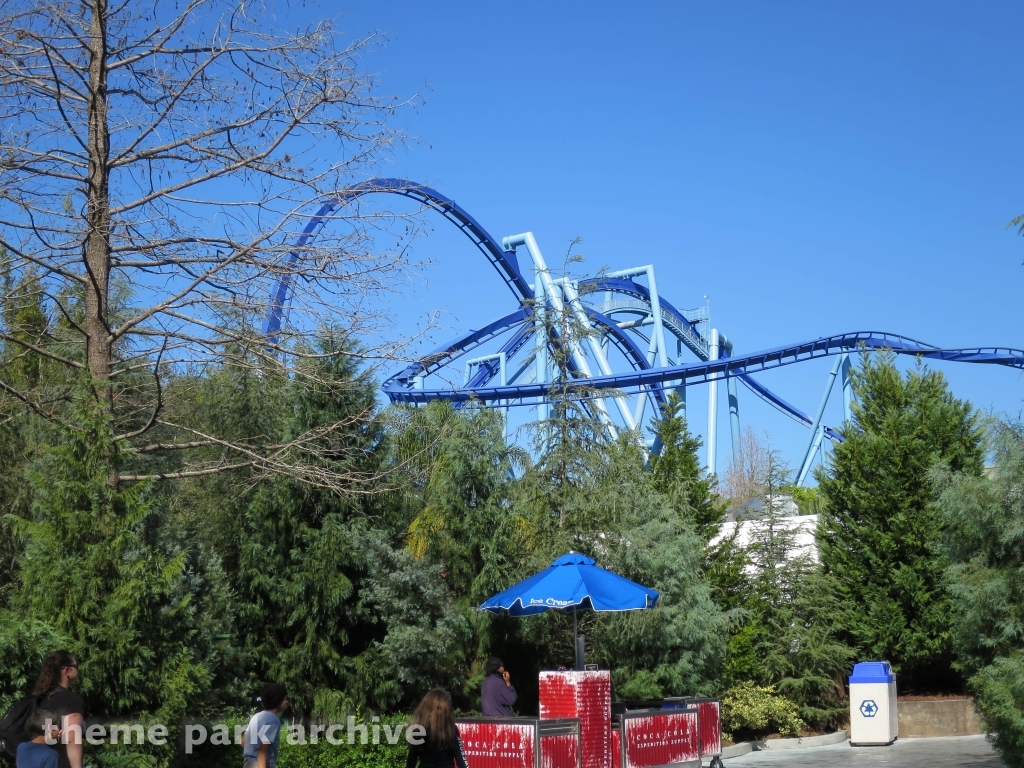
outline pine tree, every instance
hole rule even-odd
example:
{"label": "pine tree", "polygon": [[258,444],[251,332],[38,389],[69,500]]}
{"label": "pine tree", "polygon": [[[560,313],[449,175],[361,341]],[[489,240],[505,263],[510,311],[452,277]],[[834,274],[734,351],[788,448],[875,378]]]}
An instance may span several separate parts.
{"label": "pine tree", "polygon": [[395,461],[407,467],[408,482],[404,483],[406,501],[412,519],[408,526],[409,548],[416,557],[427,557],[437,564],[453,594],[475,606],[493,594],[494,588],[510,570],[508,547],[521,551],[532,548],[532,527],[523,519],[509,520],[510,474],[514,467],[524,467],[528,460],[521,449],[505,442],[502,414],[497,410],[478,407],[455,408],[438,400],[425,407],[399,410],[403,420],[395,451]]}
{"label": "pine tree", "polygon": [[977,477],[981,470],[981,432],[973,406],[952,396],[942,374],[921,366],[901,376],[890,352],[871,357],[865,352],[853,378],[856,399],[852,421],[845,426],[843,443],[835,446],[830,464],[816,473],[827,508],[820,518],[818,538],[823,564],[839,585],[839,594],[850,610],[849,636],[862,658],[886,659],[893,663],[905,690],[947,690],[960,684],[952,666],[949,598],[942,583],[945,563],[937,548],[942,522],[932,502],[928,472],[934,463]]}
{"label": "pine tree", "polygon": [[[615,441],[609,417],[601,411],[610,394],[577,383],[576,361],[572,351],[574,346],[581,347],[595,332],[567,308],[559,313],[549,309],[544,315],[544,325],[541,330],[549,339],[549,363],[551,367],[551,382],[547,396],[549,404],[549,419],[534,425],[535,450],[538,455],[536,463],[528,467],[518,488],[519,506],[533,522],[538,540],[536,565],[545,567],[553,557],[571,550],[586,551],[585,542],[593,537],[595,530],[607,530],[615,522],[597,519],[587,492],[601,473],[607,451]],[[621,440],[639,442],[639,434],[623,430]]]}
{"label": "pine tree", "polygon": [[[345,687],[349,660],[365,650],[373,638],[371,618],[360,604],[360,590],[371,569],[372,556],[364,538],[373,535],[367,522],[369,508],[359,494],[343,497],[329,491],[307,487],[291,479],[270,477],[255,483],[225,523],[232,552],[224,551],[238,601],[237,633],[255,667],[257,678],[282,682],[299,711],[311,713],[317,700]],[[380,425],[358,419],[375,405],[373,382],[358,373],[355,358],[327,356],[299,379],[271,391],[270,406],[235,416],[266,419],[266,431],[286,442],[289,434],[336,423],[353,423],[351,432],[331,437],[356,446],[365,452],[364,471],[379,460]],[[237,377],[244,383],[243,391],[263,391],[267,385],[244,370],[222,372],[229,382]],[[233,408],[226,402],[219,410],[223,432],[233,429],[226,419]],[[244,402],[250,398],[236,395],[234,399]]]}
{"label": "pine tree", "polygon": [[728,502],[717,495],[717,478],[706,471],[699,458],[699,451],[703,444],[701,438],[690,433],[682,413],[682,401],[677,393],[671,392],[659,416],[650,428],[660,452],[650,455],[648,466],[652,473],[654,488],[669,500],[682,518],[692,527],[705,544],[704,570],[717,603],[727,611],[737,607],[743,582],[744,553],[737,545],[736,533],[719,537]]}
{"label": "pine tree", "polygon": [[649,465],[654,477],[654,486],[662,494],[681,501],[680,507],[687,518],[703,538],[708,541],[717,534],[725,513],[725,507],[716,494],[717,479],[708,473],[699,459],[698,452],[703,445],[701,438],[690,433],[685,419],[681,414],[684,403],[674,390],[669,396],[658,417],[649,428],[661,450],[651,455]]}
{"label": "pine tree", "polygon": [[937,505],[942,512],[947,526],[943,536],[943,550],[951,563],[947,573],[952,599],[953,638],[958,660],[957,665],[966,677],[977,707],[1007,765],[1016,768],[1024,767],[1024,526],[1024,424],[1017,422],[994,423],[992,444],[995,466],[983,476],[937,468],[931,476],[940,495]]}
{"label": "pine tree", "polygon": [[655,475],[645,467],[645,453],[634,441],[620,440],[604,452],[604,468],[595,477],[595,487],[586,494],[598,520],[615,521],[616,525],[594,541],[591,553],[601,566],[660,591],[657,609],[616,614],[589,614],[588,657],[611,669],[618,696],[626,699],[714,693],[724,664],[727,639],[736,617],[722,610],[714,600],[712,586],[704,575],[706,541],[680,512],[671,498],[657,490]]}
{"label": "pine tree", "polygon": [[[376,404],[376,383],[360,368],[358,355],[334,355],[338,341],[326,331],[317,367],[288,383],[273,427],[286,443],[293,434],[313,434],[330,427],[316,453],[346,466],[331,468],[354,478],[365,477],[367,486],[344,494],[279,477],[261,478],[243,500],[231,539],[237,549],[232,558],[231,576],[238,599],[237,631],[258,677],[283,682],[299,712],[336,718],[344,712],[369,707],[380,710],[410,705],[430,679],[448,684],[468,641],[468,625],[452,603],[438,569],[405,553],[406,530],[387,505],[393,498],[374,491],[374,484],[384,484],[382,466],[389,449],[382,421],[373,417]],[[416,637],[424,646],[414,648]]]}
{"label": "pine tree", "polygon": [[204,617],[196,616],[186,575],[186,554],[162,547],[157,529],[158,512],[149,484],[123,484],[116,488],[109,484],[111,455],[102,447],[113,444],[109,418],[96,409],[79,413],[77,429],[66,429],[58,444],[51,446],[28,474],[34,497],[31,519],[15,518],[10,522],[26,547],[18,563],[18,587],[11,602],[26,620],[40,622],[51,629],[53,637],[63,639],[80,660],[82,689],[89,711],[112,715],[145,712],[176,722],[206,692],[210,679],[209,665],[195,653],[195,640]]}
{"label": "pine tree", "polygon": [[784,518],[778,500],[788,481],[788,473],[782,464],[778,452],[768,448],[764,476],[758,479],[766,490],[764,510],[761,515],[748,523],[751,532],[746,554],[748,559],[743,605],[747,615],[745,626],[731,639],[728,675],[732,681],[750,680],[774,688],[796,704],[801,718],[813,727],[821,728],[836,725],[845,711],[843,676],[849,673],[853,652],[837,635],[842,626],[842,615],[831,579],[822,573],[811,552],[799,545],[793,518]]}
{"label": "pine tree", "polygon": [[22,549],[5,518],[10,515],[25,518],[30,517],[32,495],[30,485],[24,481],[27,465],[37,457],[39,448],[50,439],[46,421],[27,409],[11,392],[30,392],[39,399],[53,403],[53,391],[39,398],[40,390],[45,390],[53,377],[52,369],[41,355],[5,339],[9,337],[41,349],[49,344],[46,334],[48,322],[42,299],[42,288],[31,273],[16,281],[7,269],[0,248],[0,269],[5,274],[0,295],[0,369],[0,607],[4,606],[16,582],[16,562]]}

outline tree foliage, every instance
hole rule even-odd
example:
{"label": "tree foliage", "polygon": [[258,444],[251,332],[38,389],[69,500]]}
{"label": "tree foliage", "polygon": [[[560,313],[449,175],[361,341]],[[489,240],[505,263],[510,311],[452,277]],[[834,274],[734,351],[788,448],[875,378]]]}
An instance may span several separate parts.
{"label": "tree foliage", "polygon": [[707,472],[699,457],[699,450],[704,445],[700,437],[692,435],[682,414],[683,404],[679,395],[673,391],[650,428],[659,450],[651,455],[649,462],[656,490],[671,499],[681,502],[679,506],[695,529],[708,541],[716,535],[725,514],[724,505],[717,495],[717,479]]}
{"label": "tree foliage", "polygon": [[174,719],[185,715],[187,704],[209,684],[210,668],[199,654],[198,631],[191,603],[193,596],[186,574],[187,554],[173,551],[161,537],[155,500],[148,483],[115,490],[109,483],[110,459],[98,446],[110,445],[110,419],[96,408],[77,419],[84,428],[66,432],[59,443],[50,447],[28,473],[34,497],[31,519],[11,518],[15,534],[25,542],[18,564],[18,587],[11,599],[11,607],[20,612],[30,627],[39,622],[82,658],[83,692],[92,707],[115,714],[143,711]]}
{"label": "tree foliage", "polygon": [[761,516],[747,523],[751,536],[747,546],[741,604],[746,614],[745,624],[731,639],[727,675],[732,682],[753,681],[773,688],[796,704],[801,719],[815,728],[833,726],[842,720],[845,708],[844,678],[850,671],[853,651],[838,637],[845,626],[845,613],[836,595],[836,584],[815,561],[814,553],[796,540],[801,518],[783,518],[777,501],[789,478],[776,450],[768,448],[765,472],[758,482],[765,488],[765,505]]}
{"label": "tree foliage", "polygon": [[1014,768],[1024,767],[1024,522],[1024,425],[1017,421],[992,424],[994,467],[983,476],[937,467],[931,476],[939,493],[938,503],[947,525],[943,538],[943,550],[950,563],[946,576],[952,596],[952,632],[959,668],[965,676],[977,706],[1005,762]]}
{"label": "tree foliage", "polygon": [[830,464],[816,473],[827,508],[821,518],[818,540],[823,562],[838,586],[840,599],[850,607],[849,637],[863,657],[891,660],[905,690],[945,690],[957,684],[952,665],[951,631],[948,620],[950,605],[943,581],[944,561],[938,547],[943,522],[934,504],[928,473],[934,463],[976,478],[981,473],[981,429],[972,405],[953,397],[942,374],[920,365],[903,376],[896,367],[892,353],[870,356],[865,352],[852,378],[856,399],[843,442],[835,447]]}

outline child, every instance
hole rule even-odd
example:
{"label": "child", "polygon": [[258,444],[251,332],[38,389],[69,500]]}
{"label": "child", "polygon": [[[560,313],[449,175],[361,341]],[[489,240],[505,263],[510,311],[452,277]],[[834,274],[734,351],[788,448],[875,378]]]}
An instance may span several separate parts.
{"label": "child", "polygon": [[262,688],[257,701],[263,710],[253,715],[245,731],[243,752],[245,768],[276,768],[279,744],[279,735],[281,722],[277,714],[286,704],[286,690],[284,686],[276,683],[268,683]]}
{"label": "child", "polygon": [[58,759],[57,752],[47,744],[57,744],[61,733],[57,723],[59,718],[52,712],[45,709],[36,709],[27,719],[25,726],[25,733],[30,740],[23,742],[18,746],[16,758],[16,768],[58,768]]}

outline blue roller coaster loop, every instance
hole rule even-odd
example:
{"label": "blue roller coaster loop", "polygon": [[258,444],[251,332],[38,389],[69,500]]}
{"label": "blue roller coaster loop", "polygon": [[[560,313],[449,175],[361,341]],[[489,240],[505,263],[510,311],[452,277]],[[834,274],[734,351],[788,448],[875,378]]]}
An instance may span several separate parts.
{"label": "blue roller coaster loop", "polygon": [[[385,178],[371,180],[346,188],[325,202],[304,228],[293,250],[287,255],[287,265],[292,268],[297,263],[302,248],[307,247],[332,217],[333,212],[363,195],[375,193],[398,194],[415,200],[439,212],[458,227],[477,247],[497,270],[506,284],[520,300],[533,299],[532,288],[522,275],[515,253],[504,250],[497,242],[474,218],[451,199],[426,186],[402,179]],[[281,329],[291,287],[292,273],[286,273],[275,288],[270,301],[270,309],[263,328],[264,335],[274,342]]]}
{"label": "blue roller coaster loop", "polygon": [[[734,355],[731,344],[714,329],[708,337],[699,326],[655,291],[653,267],[643,267],[585,280],[555,289],[539,251],[531,251],[538,280],[545,278],[548,291],[564,291],[576,310],[605,342],[612,344],[633,369],[625,372],[611,372],[605,360],[603,374],[586,374],[587,361],[569,356],[570,372],[581,386],[598,393],[606,390],[614,400],[629,390],[663,403],[668,391],[699,383],[735,380],[777,409],[813,430],[800,475],[802,482],[821,437],[841,441],[842,434],[820,422],[835,374],[843,368],[844,389],[848,388],[848,355],[861,349],[891,349],[894,353],[932,359],[1024,368],[1024,351],[1003,348],[943,349],[900,335],[882,332],[862,332],[837,335],[740,356]],[[541,362],[536,360],[534,383],[513,383],[531,363],[530,359],[503,387],[491,384],[508,361],[532,343],[538,351],[565,344],[550,327],[543,329],[548,339],[539,345],[537,335],[543,326],[535,310],[548,307],[549,296],[538,302],[534,286],[525,278],[514,245],[537,246],[530,234],[507,238],[505,247],[453,200],[424,185],[401,179],[375,179],[344,189],[324,202],[307,224],[286,260],[292,268],[338,209],[369,193],[386,193],[406,196],[437,212],[456,225],[487,258],[519,303],[519,309],[481,328],[466,333],[388,378],[381,387],[392,402],[421,403],[439,399],[461,404],[477,401],[501,407],[541,404],[549,397],[550,382],[540,380]],[[834,354],[845,356],[835,365],[818,414],[814,419],[753,379],[750,374]],[[424,388],[424,380],[470,352],[503,334],[511,334],[497,353],[472,361],[478,366],[461,387]],[[668,332],[699,359],[698,363],[666,364],[663,339],[656,345],[654,332],[646,355],[626,329],[631,328],[646,341],[638,326],[651,324]],[[263,331],[269,342],[276,344],[285,320],[293,272],[286,272],[273,291]],[[630,297],[630,301],[610,304],[604,311],[582,303],[580,296],[601,293]],[[739,426],[734,384],[728,384],[735,454]],[[714,417],[709,423],[709,467],[713,472]],[[607,313],[639,314],[638,320],[619,323]],[[650,287],[630,278],[646,271]],[[655,351],[662,362],[655,367]]]}

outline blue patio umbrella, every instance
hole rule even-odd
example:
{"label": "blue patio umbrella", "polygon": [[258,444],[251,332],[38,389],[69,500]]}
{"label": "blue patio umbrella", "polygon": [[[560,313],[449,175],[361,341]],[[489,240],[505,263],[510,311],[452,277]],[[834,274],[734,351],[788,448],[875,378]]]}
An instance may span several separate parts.
{"label": "blue patio umbrella", "polygon": [[[498,614],[506,612],[513,616],[528,616],[551,610],[572,611],[574,642],[577,637],[576,608],[587,608],[599,612],[640,610],[654,608],[659,597],[659,592],[629,580],[619,575],[596,566],[594,559],[571,552],[555,560],[548,568],[492,597],[480,605],[478,609]],[[577,642],[576,668],[582,669],[582,653]]]}

